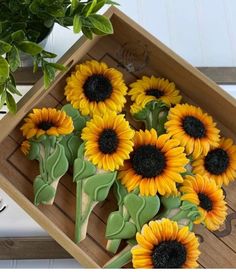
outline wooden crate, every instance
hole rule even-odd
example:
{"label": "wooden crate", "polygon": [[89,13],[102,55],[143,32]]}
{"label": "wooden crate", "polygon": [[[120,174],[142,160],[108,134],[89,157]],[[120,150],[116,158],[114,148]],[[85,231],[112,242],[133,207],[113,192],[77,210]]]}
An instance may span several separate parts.
{"label": "wooden crate", "polygon": [[[15,116],[8,114],[0,122],[0,187],[8,194],[63,247],[77,260],[85,267],[100,267],[111,258],[112,254],[106,252],[105,226],[108,214],[117,207],[110,195],[104,203],[99,204],[94,210],[90,218],[87,238],[78,246],[73,242],[75,213],[75,186],[72,181],[71,173],[66,174],[61,180],[57,191],[57,195],[53,206],[44,206],[34,207],[33,202],[33,191],[32,182],[38,171],[38,166],[36,162],[27,160],[21,152],[19,148],[23,138],[19,129],[25,116],[35,107],[50,106],[59,108],[65,103],[64,90],[66,75],[59,73],[53,85],[45,92],[42,79],[38,81],[25,97],[18,104],[19,111]],[[236,112],[236,101],[213,82],[196,69],[182,59],[117,9],[111,7],[106,15],[110,17],[114,28],[114,34],[109,36],[97,37],[91,41],[83,37],[61,58],[60,63],[67,65],[73,70],[74,65],[88,59],[102,60],[109,65],[118,69],[123,73],[127,84],[135,80],[142,75],[159,75],[174,81],[182,93],[184,100],[200,106],[215,118],[224,136],[232,137],[236,142],[236,123],[234,119]],[[236,202],[236,184],[232,183],[225,189],[230,215],[227,222],[225,231],[212,233],[201,226],[195,228],[196,233],[200,236],[202,253],[199,262],[200,266],[209,268],[218,267],[236,267],[236,228],[235,224],[230,230],[231,219],[235,218]],[[128,72],[121,63],[120,51],[123,45],[130,41],[142,44],[147,50],[148,58],[146,66],[137,72]]]}

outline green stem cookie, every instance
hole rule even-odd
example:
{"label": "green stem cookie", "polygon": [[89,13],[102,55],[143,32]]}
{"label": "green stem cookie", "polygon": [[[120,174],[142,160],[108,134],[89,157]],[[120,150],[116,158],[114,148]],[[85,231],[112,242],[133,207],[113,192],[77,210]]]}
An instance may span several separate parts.
{"label": "green stem cookie", "polygon": [[82,181],[78,181],[76,185],[76,214],[75,231],[75,242],[78,243],[81,239],[81,221],[82,201],[82,196],[81,198],[82,192]]}
{"label": "green stem cookie", "polygon": [[75,159],[74,163],[73,180],[77,183],[76,206],[76,219],[75,234],[75,238],[76,244],[83,240],[86,236],[88,222],[91,212],[98,202],[104,201],[107,197],[111,187],[115,181],[117,173],[115,172],[110,172],[98,171],[94,165],[90,162],[84,158],[84,144],[81,144],[78,150],[77,159]]}
{"label": "green stem cookie", "polygon": [[145,126],[145,128],[149,130],[153,128],[157,131],[159,136],[160,135],[166,133],[165,127],[164,127],[166,120],[167,122],[167,117],[169,110],[169,108],[163,103],[159,101],[151,101],[146,105],[144,109],[143,109],[139,112],[133,115],[134,119],[140,121],[144,122]]}
{"label": "green stem cookie", "polygon": [[132,246],[131,245],[127,245],[120,253],[116,255],[108,262],[104,265],[104,268],[120,268],[127,264],[131,262],[132,258],[132,255],[131,250]]}
{"label": "green stem cookie", "polygon": [[[60,139],[53,136],[44,136],[41,141],[39,140],[31,143],[31,145],[37,153],[36,155],[30,154],[32,158],[37,158],[39,162],[40,175],[35,178],[34,183],[34,193],[35,197],[34,201],[35,205],[39,205],[40,203],[48,205],[52,205],[54,200],[58,184],[60,179],[67,171],[69,166],[67,158],[65,154],[64,147],[60,143]],[[31,153],[34,151],[32,149]]]}

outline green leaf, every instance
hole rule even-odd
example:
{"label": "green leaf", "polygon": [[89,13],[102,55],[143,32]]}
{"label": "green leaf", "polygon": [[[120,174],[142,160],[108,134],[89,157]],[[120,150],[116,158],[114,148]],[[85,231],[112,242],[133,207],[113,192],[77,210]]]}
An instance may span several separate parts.
{"label": "green leaf", "polygon": [[27,156],[27,157],[29,160],[33,160],[38,159],[40,151],[40,148],[38,143],[31,141],[30,142],[30,150]]}
{"label": "green leaf", "polygon": [[191,221],[194,221],[201,216],[200,212],[198,210],[196,211],[190,211],[187,216]]}
{"label": "green leaf", "polygon": [[145,120],[147,118],[148,112],[147,108],[146,107],[144,108],[138,112],[133,115],[134,119],[137,120]]}
{"label": "green leaf", "polygon": [[67,104],[63,106],[61,110],[66,112],[66,114],[70,116],[72,118],[74,127],[74,130],[78,132],[82,132],[80,131],[85,127],[86,123],[87,122],[89,118],[86,116],[82,116],[78,110],[74,108],[73,107],[71,104]]}
{"label": "green leaf", "polygon": [[0,95],[2,95],[2,94],[5,89],[5,84],[1,84],[0,87]]}
{"label": "green leaf", "polygon": [[93,13],[95,13],[101,9],[106,3],[106,0],[97,0],[97,4],[96,5],[93,9]]}
{"label": "green leaf", "polygon": [[83,8],[82,13],[85,17],[87,17],[92,13],[94,8],[96,7],[97,1],[98,0],[91,0],[90,3],[89,3]]}
{"label": "green leaf", "polygon": [[47,89],[53,81],[55,77],[55,70],[52,66],[51,67],[49,63],[44,63],[42,67],[42,68],[44,75],[44,85]]}
{"label": "green leaf", "polygon": [[75,14],[74,16],[73,23],[73,29],[74,33],[79,33],[81,30],[82,26],[82,22],[81,18],[79,14]]}
{"label": "green leaf", "polygon": [[7,91],[6,102],[7,106],[10,112],[15,113],[16,113],[17,109],[17,106],[13,96],[8,92]]}
{"label": "green leaf", "polygon": [[16,84],[15,79],[12,73],[9,74],[10,77],[10,81],[12,84],[13,85],[16,87]]}
{"label": "green leaf", "polygon": [[120,5],[120,4],[114,1],[108,0],[106,0],[106,4],[113,5],[121,6]]}
{"label": "green leaf", "polygon": [[49,201],[55,197],[55,189],[51,186],[45,183],[41,177],[42,176],[37,176],[34,181],[33,187],[34,191],[34,203],[37,207],[40,203],[45,204],[47,204]]}
{"label": "green leaf", "polygon": [[128,194],[128,192],[124,185],[122,185],[122,183],[118,180],[116,180],[114,184],[114,193],[116,197],[118,206],[124,205],[123,204],[124,197]]}
{"label": "green leaf", "polygon": [[81,180],[89,177],[94,175],[96,172],[96,167],[91,163],[80,158],[77,158],[74,162],[73,180],[77,182]]}
{"label": "green leaf", "polygon": [[49,9],[47,12],[53,17],[61,18],[65,16],[65,12],[63,7],[58,7],[54,8],[51,8],[49,12]]}
{"label": "green leaf", "polygon": [[68,161],[66,157],[64,147],[60,144],[58,143],[56,146],[55,150],[52,153],[46,160],[46,170],[47,172],[50,176],[52,180],[53,181],[54,181],[60,177],[65,174],[68,169],[69,166]]}
{"label": "green leaf", "polygon": [[136,232],[136,228],[134,224],[130,222],[125,222],[124,218],[122,216],[119,211],[115,211],[110,214],[107,221],[106,232],[106,238],[110,240],[111,239],[130,239],[134,237],[135,237]]}
{"label": "green leaf", "polygon": [[49,19],[45,21],[44,22],[44,26],[48,28],[49,28],[53,27],[54,21],[53,19]]}
{"label": "green leaf", "polygon": [[82,142],[81,138],[73,134],[71,134],[63,137],[63,138],[60,142],[64,147],[66,156],[70,165],[73,165],[75,160],[77,157],[78,149],[80,145]]}
{"label": "green leaf", "polygon": [[17,42],[21,42],[26,39],[25,32],[23,30],[19,30],[11,34],[11,37],[13,41]]}
{"label": "green leaf", "polygon": [[57,54],[56,54],[43,50],[42,53],[41,52],[43,58],[53,58],[57,57]]}
{"label": "green leaf", "polygon": [[0,84],[5,82],[9,77],[9,65],[5,58],[4,59],[1,55],[0,57]]}
{"label": "green leaf", "polygon": [[160,200],[158,196],[138,196],[132,193],[130,193],[125,197],[124,202],[124,204],[127,210],[135,224],[139,232],[141,230],[142,226],[153,218],[158,212],[160,208]]}
{"label": "green leaf", "polygon": [[195,204],[194,204],[188,201],[183,201],[181,207],[180,206],[181,210],[188,210],[195,209],[196,211],[197,207]]}
{"label": "green leaf", "polygon": [[7,54],[7,58],[10,66],[11,71],[14,72],[15,72],[20,65],[21,63],[20,59],[19,52],[15,45],[13,45],[10,52]]}
{"label": "green leaf", "polygon": [[67,71],[67,67],[64,66],[64,65],[57,63],[49,63],[47,64],[55,69],[62,71]]}
{"label": "green leaf", "polygon": [[43,50],[43,48],[39,45],[36,43],[28,41],[24,41],[18,44],[18,48],[22,51],[33,56],[34,56],[42,52]]}
{"label": "green leaf", "polygon": [[90,28],[86,27],[82,27],[82,31],[85,36],[89,39],[91,40],[93,38],[93,34]]}
{"label": "green leaf", "polygon": [[84,141],[80,146],[78,150],[77,157],[81,159],[84,159],[84,145],[85,147]]}
{"label": "green leaf", "polygon": [[40,62],[40,58],[38,56],[38,55],[34,57],[33,60],[33,73],[36,73],[38,70]]}
{"label": "green leaf", "polygon": [[105,34],[112,34],[113,32],[113,28],[111,23],[109,19],[106,17],[102,15],[95,14],[91,14],[88,18],[89,18],[89,20],[92,25],[92,27],[96,29]]}
{"label": "green leaf", "polygon": [[12,47],[9,43],[3,42],[5,41],[0,40],[0,55],[2,55],[10,51]]}
{"label": "green leaf", "polygon": [[84,192],[94,201],[99,201],[97,202],[104,201],[107,197],[111,187],[116,179],[117,172],[109,172],[111,173],[107,173],[97,174],[86,179],[84,186]]}
{"label": "green leaf", "polygon": [[106,35],[106,34],[95,28],[91,28],[91,30],[94,34],[102,36],[102,35]]}
{"label": "green leaf", "polygon": [[177,197],[171,196],[169,197],[161,197],[161,201],[162,205],[166,208],[165,209],[169,210],[177,208],[179,208],[181,204],[181,200],[180,197]]}
{"label": "green leaf", "polygon": [[78,5],[78,0],[72,0],[71,3],[71,14],[73,14],[73,12],[77,9]]}
{"label": "green leaf", "polygon": [[40,32],[38,31],[33,30],[29,29],[28,31],[27,29],[27,36],[28,40],[29,40],[33,42],[37,42],[40,36]]}
{"label": "green leaf", "polygon": [[0,109],[1,109],[6,101],[6,98],[7,94],[5,89],[4,89],[1,95],[0,105]]}
{"label": "green leaf", "polygon": [[10,90],[8,91],[14,94],[16,94],[20,96],[22,96],[22,95],[12,83],[8,83],[7,85],[7,89]]}
{"label": "green leaf", "polygon": [[79,158],[77,158],[74,162],[73,177],[73,181],[76,181],[77,182],[81,180],[80,177],[80,176],[83,172],[85,168],[85,161]]}

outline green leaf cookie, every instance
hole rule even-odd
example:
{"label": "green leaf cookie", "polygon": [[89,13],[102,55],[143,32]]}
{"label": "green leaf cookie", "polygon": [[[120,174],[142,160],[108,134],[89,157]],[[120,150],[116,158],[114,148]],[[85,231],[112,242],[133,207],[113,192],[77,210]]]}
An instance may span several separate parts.
{"label": "green leaf cookie", "polygon": [[194,204],[188,201],[183,201],[181,206],[180,209],[183,210],[198,210],[197,206]]}
{"label": "green leaf cookie", "polygon": [[83,142],[80,146],[78,150],[77,157],[81,159],[84,159],[84,151],[85,143]]}
{"label": "green leaf cookie", "polygon": [[85,127],[86,123],[87,122],[89,118],[86,116],[82,116],[78,110],[74,108],[73,107],[71,104],[65,104],[67,105],[63,106],[61,110],[65,111],[67,114],[68,115],[72,118],[74,126],[74,130],[79,132]]}
{"label": "green leaf cookie", "polygon": [[181,203],[180,197],[171,196],[169,197],[161,197],[161,202],[164,207],[168,210],[178,208],[180,207]]}
{"label": "green leaf cookie", "polygon": [[132,193],[131,193],[126,196],[124,200],[124,204],[130,215],[135,224],[136,224],[138,231],[140,231],[143,225],[150,220],[158,213],[160,206],[160,201],[158,196],[138,196]]}
{"label": "green leaf cookie", "polygon": [[31,141],[30,142],[30,150],[27,156],[27,157],[29,160],[33,160],[38,159],[40,151],[40,148],[39,143]]}
{"label": "green leaf cookie", "polygon": [[108,195],[109,192],[111,187],[113,184],[116,178],[117,172],[112,172],[108,173],[104,173],[95,175],[88,178],[86,180],[83,188],[85,193],[90,196],[90,200],[91,199],[94,201],[104,201]]}
{"label": "green leaf cookie", "polygon": [[193,210],[195,211],[190,211],[187,216],[189,220],[190,219],[192,221],[194,221],[201,216],[200,212],[198,211]]}
{"label": "green leaf cookie", "polygon": [[34,181],[33,187],[34,191],[34,203],[35,205],[39,205],[40,203],[44,204],[48,203],[51,199],[55,197],[55,193],[56,193],[54,188],[48,184],[43,181],[40,176],[37,176]]}
{"label": "green leaf cookie", "polygon": [[46,170],[49,174],[52,180],[53,181],[65,174],[68,169],[69,165],[68,161],[66,157],[64,148],[61,144],[57,143],[55,150],[52,153],[47,159],[46,162]]}
{"label": "green leaf cookie", "polygon": [[136,233],[136,228],[134,224],[130,222],[125,222],[124,219],[121,214],[117,211],[115,211],[110,214],[108,218],[106,230],[106,238],[109,239],[130,239],[134,237]]}
{"label": "green leaf cookie", "polygon": [[127,189],[122,184],[120,181],[116,180],[114,184],[114,193],[116,197],[118,206],[122,205],[123,203],[124,198],[128,193]]}
{"label": "green leaf cookie", "polygon": [[74,162],[73,180],[77,182],[81,180],[89,177],[94,175],[96,172],[96,168],[93,164],[88,161],[86,161],[80,158],[77,158]]}
{"label": "green leaf cookie", "polygon": [[81,138],[80,138],[72,133],[72,134],[64,136],[62,140],[60,142],[64,147],[66,156],[70,165],[73,165],[74,161],[75,160],[77,156],[78,150],[79,147],[82,142]]}

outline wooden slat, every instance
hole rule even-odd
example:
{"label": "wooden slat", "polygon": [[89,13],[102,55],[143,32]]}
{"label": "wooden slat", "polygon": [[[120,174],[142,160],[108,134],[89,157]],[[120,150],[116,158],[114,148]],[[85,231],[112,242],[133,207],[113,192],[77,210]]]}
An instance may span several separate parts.
{"label": "wooden slat", "polygon": [[[236,84],[236,67],[197,67],[200,71],[218,84]],[[15,79],[18,85],[31,85],[33,84],[42,77],[42,72],[39,68],[39,71],[35,73],[32,72],[32,67],[24,67],[26,68],[21,68],[19,69],[14,73]],[[97,59],[102,58],[103,58],[104,54],[101,55],[100,52],[105,52],[100,50],[100,48],[99,47],[97,51],[93,50],[90,52],[91,56]],[[105,45],[104,41],[103,39],[102,44]],[[110,44],[108,47],[111,48]]]}
{"label": "wooden slat", "polygon": [[213,232],[213,233],[216,237],[222,241],[228,246],[235,252],[236,252],[236,245],[235,240],[236,242],[236,212],[230,208],[228,206],[228,215],[225,222],[220,228],[218,231]]}
{"label": "wooden slat", "polygon": [[224,243],[219,239],[216,238],[214,234],[209,231],[202,225],[198,225],[194,227],[194,231],[198,234],[202,236],[204,240],[204,242],[200,244],[200,248],[201,254],[199,259],[199,263],[205,267],[210,268],[229,268],[236,267],[236,253]]}
{"label": "wooden slat", "polygon": [[56,241],[49,237],[21,237],[21,238],[18,237],[14,238],[0,238],[0,260],[21,259],[53,259],[58,258],[62,259],[67,258],[71,258],[70,254],[63,249]]}
{"label": "wooden slat", "polygon": [[197,67],[201,72],[210,78],[218,84],[236,84],[236,68],[234,67]]}
{"label": "wooden slat", "polygon": [[33,67],[24,67],[17,69],[17,70],[14,74],[15,80],[18,85],[32,85],[38,80],[42,77],[42,72],[40,68],[38,71],[39,72],[33,73]]}

